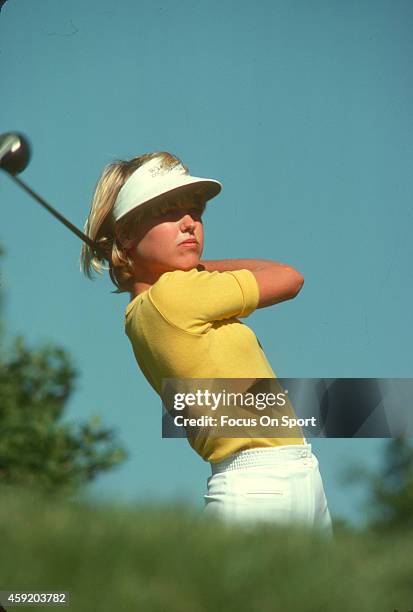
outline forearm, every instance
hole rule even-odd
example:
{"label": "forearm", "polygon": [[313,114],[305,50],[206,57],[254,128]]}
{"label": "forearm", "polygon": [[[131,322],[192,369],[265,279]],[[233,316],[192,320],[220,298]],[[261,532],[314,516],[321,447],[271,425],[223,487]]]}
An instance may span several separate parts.
{"label": "forearm", "polygon": [[246,269],[253,271],[271,268],[276,269],[286,268],[287,264],[276,262],[271,260],[253,259],[225,259],[221,260],[200,260],[200,266],[207,271],[211,272],[215,271],[219,272]]}

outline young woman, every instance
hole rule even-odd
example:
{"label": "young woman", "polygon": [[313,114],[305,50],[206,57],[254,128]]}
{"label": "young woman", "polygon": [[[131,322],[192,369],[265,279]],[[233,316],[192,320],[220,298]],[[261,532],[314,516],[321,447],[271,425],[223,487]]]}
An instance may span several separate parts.
{"label": "young woman", "polygon": [[[207,203],[221,191],[219,181],[191,176],[187,167],[177,157],[166,152],[156,152],[107,165],[97,184],[90,212],[85,225],[85,232],[100,244],[109,263],[105,269],[103,262],[87,245],[82,246],[81,267],[89,278],[107,268],[118,293],[129,292],[131,299],[125,311],[125,330],[131,342],[136,360],[145,377],[160,396],[163,378],[189,379],[206,378],[268,379],[276,377],[254,333],[241,320],[258,308],[264,308],[295,297],[303,285],[302,275],[290,266],[272,261],[251,259],[201,261],[204,237],[201,217]],[[272,521],[279,524],[297,521],[321,529],[328,537],[332,535],[331,520],[316,457],[303,437],[289,438],[231,438],[211,436],[198,437],[188,435],[190,445],[211,465],[212,475],[208,478],[205,499],[205,512],[229,521]]]}

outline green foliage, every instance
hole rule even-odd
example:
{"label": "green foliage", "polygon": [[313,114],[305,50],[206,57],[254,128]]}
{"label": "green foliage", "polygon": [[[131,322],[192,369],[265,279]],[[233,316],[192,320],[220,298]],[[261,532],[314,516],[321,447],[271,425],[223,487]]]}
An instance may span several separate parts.
{"label": "green foliage", "polygon": [[20,335],[12,343],[11,348],[6,348],[0,341],[0,484],[19,485],[36,488],[52,493],[73,494],[84,484],[92,480],[100,473],[116,466],[126,457],[125,451],[116,444],[113,431],[100,426],[99,418],[94,417],[88,422],[77,425],[63,422],[63,414],[74,388],[77,373],[66,351],[58,346],[48,345],[35,349],[28,348]]}
{"label": "green foliage", "polygon": [[370,534],[336,534],[334,542],[326,541],[322,536],[304,529],[269,526],[258,528],[228,527],[201,516],[179,504],[163,507],[149,504],[137,507],[107,506],[55,501],[44,503],[26,492],[22,497],[6,494],[0,488],[0,539],[6,555],[2,568],[2,589],[70,591],[70,608],[79,612],[99,611],[192,612],[270,612],[274,611],[331,612],[376,612],[381,610],[406,612],[412,608],[410,555],[412,531],[403,536],[388,537]]}
{"label": "green foliage", "polygon": [[[0,267],[0,346],[1,344],[3,339],[4,333],[4,323],[1,316],[3,305],[4,298],[3,291],[2,286],[3,288],[3,280],[2,271]],[[0,261],[6,252],[4,250],[0,243]]]}
{"label": "green foliage", "polygon": [[391,531],[413,528],[413,449],[407,440],[401,436],[388,441],[385,452],[383,473],[373,477],[371,482],[372,502],[377,508],[371,525],[373,529]]}
{"label": "green foliage", "polygon": [[368,527],[373,531],[393,533],[407,529],[413,529],[413,448],[406,438],[400,436],[388,440],[384,453],[381,470],[376,474],[365,468],[354,468],[348,473],[346,478],[347,482],[363,481],[368,486],[370,494],[366,510],[369,521]]}

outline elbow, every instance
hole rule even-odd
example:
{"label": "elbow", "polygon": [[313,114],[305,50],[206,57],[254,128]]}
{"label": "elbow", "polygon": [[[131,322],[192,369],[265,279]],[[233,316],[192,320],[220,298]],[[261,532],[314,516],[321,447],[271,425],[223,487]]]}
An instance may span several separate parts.
{"label": "elbow", "polygon": [[299,271],[294,270],[292,286],[292,293],[291,297],[293,298],[296,297],[301,290],[304,284],[304,279],[303,275],[298,272]]}

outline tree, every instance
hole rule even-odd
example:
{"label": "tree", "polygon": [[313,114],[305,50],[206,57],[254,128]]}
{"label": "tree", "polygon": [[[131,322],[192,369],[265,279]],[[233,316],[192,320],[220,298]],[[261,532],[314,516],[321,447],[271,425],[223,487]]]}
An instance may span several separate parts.
{"label": "tree", "polygon": [[347,481],[365,481],[369,487],[369,501],[367,510],[370,521],[368,527],[375,531],[386,532],[400,531],[413,528],[413,448],[405,437],[399,436],[388,440],[384,451],[383,464],[381,470],[378,474],[372,473],[368,470],[354,467],[347,475]]}
{"label": "tree", "polygon": [[48,344],[36,349],[30,349],[20,335],[12,341],[10,349],[6,349],[0,324],[0,484],[15,484],[34,487],[48,493],[74,493],[84,484],[92,480],[99,474],[116,466],[126,458],[126,451],[117,445],[113,430],[101,427],[99,417],[94,417],[88,422],[77,425],[62,422],[63,414],[74,388],[78,374],[65,350],[59,346]]}

